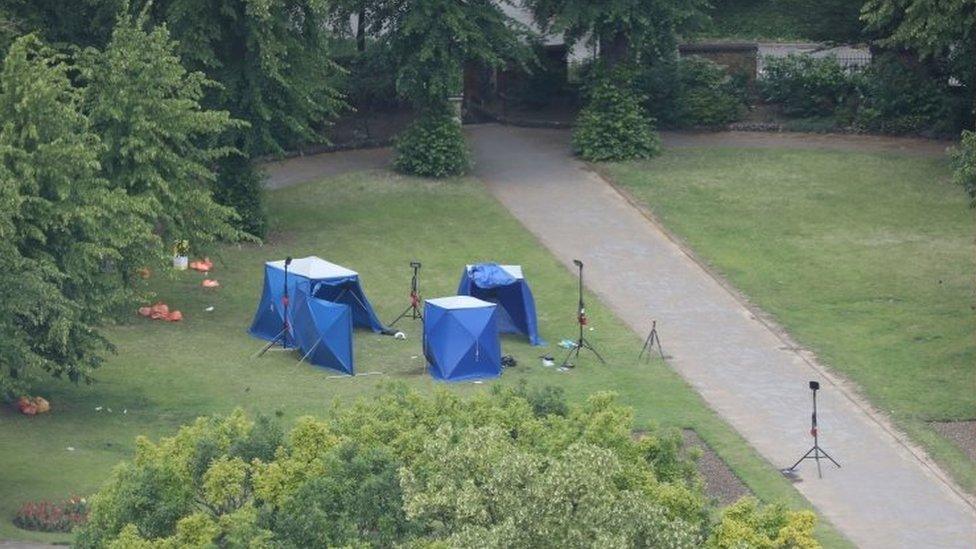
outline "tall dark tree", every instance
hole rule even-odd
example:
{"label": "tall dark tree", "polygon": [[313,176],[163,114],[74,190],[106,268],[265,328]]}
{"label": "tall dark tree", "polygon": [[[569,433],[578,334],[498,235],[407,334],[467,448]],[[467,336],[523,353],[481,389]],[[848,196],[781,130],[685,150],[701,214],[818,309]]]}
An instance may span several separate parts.
{"label": "tall dark tree", "polygon": [[705,3],[699,0],[611,0],[596,2],[585,0],[523,0],[524,6],[529,9],[540,28],[546,32],[562,34],[567,44],[573,45],[582,41],[598,47],[601,59],[608,65],[637,61],[644,55],[659,56],[668,55],[674,48],[676,35],[700,19]]}

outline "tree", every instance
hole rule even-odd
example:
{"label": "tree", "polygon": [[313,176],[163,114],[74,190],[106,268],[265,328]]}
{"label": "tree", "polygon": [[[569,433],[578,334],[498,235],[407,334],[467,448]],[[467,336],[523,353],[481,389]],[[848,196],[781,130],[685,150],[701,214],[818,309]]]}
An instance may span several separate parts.
{"label": "tree", "polygon": [[165,23],[176,42],[179,55],[188,69],[202,72],[221,86],[210,90],[204,104],[210,108],[228,110],[234,118],[244,120],[251,125],[246,129],[239,128],[230,144],[252,157],[264,154],[276,154],[305,143],[325,141],[323,131],[343,106],[334,82],[340,74],[330,55],[329,36],[330,1],[322,0],[285,0],[273,2],[261,0],[145,0],[155,22]]}
{"label": "tree", "polygon": [[[680,450],[680,435],[651,428],[640,440],[633,437],[633,411],[618,404],[611,393],[598,393],[579,405],[566,405],[557,391],[499,388],[465,400],[443,389],[427,395],[393,384],[377,394],[353,403],[335,403],[326,419],[300,418],[286,437],[272,427],[273,420],[251,421],[239,410],[225,417],[202,418],[155,443],[139,437],[134,461],[118,466],[107,484],[92,498],[89,522],[75,534],[78,547],[128,546],[168,547],[188,544],[234,546],[234,540],[248,540],[261,546],[613,547],[696,547],[711,536],[710,514],[696,470]],[[807,547],[815,515],[808,513],[793,515],[781,507],[765,508],[749,502],[733,509],[714,538],[716,548],[771,539],[783,543],[766,547]]]}
{"label": "tree", "polygon": [[[215,203],[211,187],[215,180],[214,163],[235,152],[232,148],[213,145],[222,135],[245,125],[230,118],[228,112],[200,108],[205,89],[213,85],[201,72],[186,72],[176,54],[176,44],[162,25],[146,31],[146,16],[121,15],[104,52],[91,48],[82,55],[80,66],[84,86],[84,108],[103,145],[100,160],[103,175],[113,186],[146,203],[153,216],[151,220],[166,244],[187,239],[198,251],[219,240],[237,240],[241,236],[233,226],[234,210]],[[137,250],[130,250],[126,259],[137,262],[130,270],[149,263],[152,258]],[[165,251],[158,248],[152,251],[157,258]]]}
{"label": "tree", "polygon": [[91,381],[91,372],[101,364],[101,355],[112,347],[95,326],[111,319],[116,310],[133,299],[136,291],[125,283],[126,250],[157,247],[160,243],[149,222],[149,203],[129,197],[124,189],[114,187],[100,175],[99,158],[105,148],[80,110],[80,92],[70,84],[66,60],[44,45],[35,35],[27,35],[13,42],[0,70],[0,209],[0,229],[3,233],[3,273],[0,277],[0,293],[4,293],[0,326],[5,341],[0,356],[0,387],[6,392],[23,391],[42,372],[74,381]]}
{"label": "tree", "polygon": [[622,62],[634,63],[647,56],[654,58],[668,56],[676,49],[676,37],[678,33],[691,28],[702,20],[702,9],[706,4],[698,0],[612,0],[600,2],[585,0],[522,0],[525,7],[529,9],[538,25],[544,32],[562,34],[568,46],[584,41],[599,48],[599,56],[606,65],[612,66]]}
{"label": "tree", "polygon": [[946,76],[955,78],[966,88],[972,109],[976,107],[973,101],[973,87],[976,81],[976,1],[970,0],[867,0],[862,11],[862,18],[868,28],[879,34],[878,44],[885,47],[907,48],[916,52],[922,57],[944,67],[943,71]]}
{"label": "tree", "polygon": [[[522,33],[496,2],[489,0],[458,2],[454,0],[389,0],[378,9],[373,24],[384,32],[396,67],[396,91],[412,104],[419,120],[401,136],[397,146],[398,156],[410,155],[416,151],[432,148],[444,151],[465,151],[463,137],[459,131],[444,127],[444,121],[451,116],[448,97],[461,95],[463,68],[466,63],[475,62],[494,67],[500,66],[511,60],[523,59],[528,51],[520,39]],[[440,176],[457,174],[467,170],[466,151],[460,162],[451,156],[438,154],[423,158],[400,158],[394,165],[411,174]]]}

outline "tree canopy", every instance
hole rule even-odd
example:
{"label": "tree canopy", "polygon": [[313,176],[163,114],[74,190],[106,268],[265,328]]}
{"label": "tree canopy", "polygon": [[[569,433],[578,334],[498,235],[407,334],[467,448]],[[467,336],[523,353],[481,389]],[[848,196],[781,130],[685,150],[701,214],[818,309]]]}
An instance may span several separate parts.
{"label": "tree canopy", "polygon": [[714,547],[735,547],[740,541],[767,540],[766,547],[813,547],[814,514],[747,502],[727,513],[719,525],[712,526],[700,480],[691,462],[681,455],[679,434],[653,429],[637,440],[632,434],[632,411],[618,404],[612,394],[598,393],[579,406],[566,406],[558,392],[502,388],[465,400],[442,389],[428,397],[394,384],[372,398],[334,406],[325,419],[301,418],[286,436],[271,419],[249,420],[240,410],[226,417],[202,418],[155,444],[140,437],[134,461],[121,464],[103,489],[93,498],[90,519],[74,540],[81,547],[156,547],[226,545],[245,538],[255,547],[359,546],[530,547],[548,546],[577,547],[608,546],[699,547],[709,538]]}

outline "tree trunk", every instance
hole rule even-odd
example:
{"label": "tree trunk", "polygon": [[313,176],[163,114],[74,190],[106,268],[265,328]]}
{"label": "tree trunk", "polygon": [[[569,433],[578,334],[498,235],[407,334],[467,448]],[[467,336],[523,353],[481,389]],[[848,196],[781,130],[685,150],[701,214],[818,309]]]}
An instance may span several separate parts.
{"label": "tree trunk", "polygon": [[617,31],[613,36],[602,38],[600,42],[599,54],[601,59],[609,68],[627,60],[630,52],[630,47],[629,38],[624,31]]}
{"label": "tree trunk", "polygon": [[357,20],[356,42],[357,46],[357,51],[361,52],[365,51],[366,45],[366,35],[365,31],[366,23],[366,2],[360,2]]}

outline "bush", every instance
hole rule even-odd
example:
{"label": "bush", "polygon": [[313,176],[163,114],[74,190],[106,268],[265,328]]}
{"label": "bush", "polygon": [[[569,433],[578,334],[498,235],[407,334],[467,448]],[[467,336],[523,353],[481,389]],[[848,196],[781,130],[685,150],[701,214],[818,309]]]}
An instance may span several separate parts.
{"label": "bush", "polygon": [[960,123],[957,118],[947,86],[939,84],[937,79],[927,74],[921,65],[912,65],[892,53],[876,57],[865,71],[855,78],[859,101],[853,121],[855,126],[866,131],[896,134],[915,133],[925,130],[931,130],[937,133],[958,133]]}
{"label": "bush", "polygon": [[763,99],[770,103],[779,104],[785,114],[793,116],[807,116],[830,115],[851,96],[854,88],[852,80],[834,57],[815,58],[807,55],[791,55],[781,58],[766,57],[765,70],[759,82],[759,89]]}
{"label": "bush", "polygon": [[976,132],[966,130],[961,133],[960,145],[951,152],[951,157],[954,170],[953,181],[963,187],[971,198],[970,207],[976,208]]}
{"label": "bush", "polygon": [[395,67],[389,50],[384,43],[371,44],[364,52],[359,52],[340,63],[349,71],[341,83],[341,90],[348,103],[359,111],[371,111],[391,109],[397,107],[399,103],[396,90]]}
{"label": "bush", "polygon": [[25,503],[16,513],[13,522],[17,527],[28,530],[44,532],[70,532],[74,528],[85,523],[88,513],[88,504],[84,498],[73,497],[61,502],[52,502],[42,501]]}
{"label": "bush", "polygon": [[709,60],[695,56],[680,59],[678,66],[679,87],[677,105],[677,123],[682,126],[715,126],[730,123],[740,118],[745,107],[745,88],[741,80],[729,75],[723,67]]}
{"label": "bush", "polygon": [[720,521],[713,531],[706,546],[711,549],[737,549],[743,547],[779,549],[777,548],[806,549],[819,547],[819,543],[812,537],[816,518],[811,511],[791,511],[780,505],[761,506],[755,498],[745,497],[723,510]]}
{"label": "bush", "polygon": [[239,155],[232,155],[219,160],[217,179],[214,185],[214,198],[221,204],[232,207],[238,213],[238,218],[234,221],[238,228],[252,235],[262,238],[267,234],[267,216],[264,204],[263,177],[251,160]]}
{"label": "bush", "polygon": [[442,178],[466,173],[470,167],[470,154],[466,146],[460,125],[453,116],[445,112],[429,113],[422,114],[405,130],[396,138],[394,168],[402,173],[427,177]]}
{"label": "bush", "polygon": [[587,104],[578,116],[572,139],[572,145],[575,153],[586,161],[612,161],[648,158],[660,152],[660,141],[654,129],[654,119],[648,116],[641,104],[641,98],[629,86],[623,87],[613,82],[626,80],[609,76],[599,78],[588,94]]}

